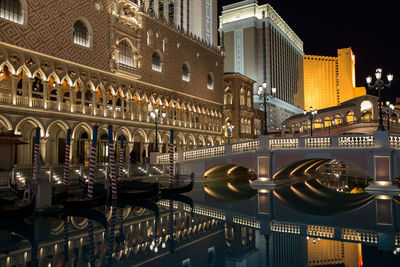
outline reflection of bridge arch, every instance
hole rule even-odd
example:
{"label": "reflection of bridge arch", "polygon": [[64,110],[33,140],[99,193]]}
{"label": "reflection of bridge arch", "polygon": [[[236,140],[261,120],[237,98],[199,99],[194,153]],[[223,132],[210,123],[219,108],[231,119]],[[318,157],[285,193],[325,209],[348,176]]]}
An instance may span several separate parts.
{"label": "reflection of bridge arch", "polygon": [[351,170],[359,175],[371,177],[368,174],[368,169],[365,168],[365,166],[360,166],[359,163],[348,159],[340,158],[309,158],[307,159],[297,160],[289,162],[283,165],[273,173],[273,179],[276,180],[290,178],[290,177],[309,176],[315,173],[319,167],[323,165],[332,161],[335,161],[349,165]]}

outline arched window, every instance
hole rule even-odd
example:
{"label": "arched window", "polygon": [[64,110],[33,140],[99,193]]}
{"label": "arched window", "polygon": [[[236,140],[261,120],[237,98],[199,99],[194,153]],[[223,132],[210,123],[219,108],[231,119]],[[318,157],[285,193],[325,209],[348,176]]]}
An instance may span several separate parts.
{"label": "arched window", "polygon": [[146,34],[146,41],[147,45],[151,45],[152,43],[152,34],[149,30]]}
{"label": "arched window", "polygon": [[190,81],[190,77],[191,75],[189,67],[187,63],[184,63],[182,66],[182,80],[189,82]]}
{"label": "arched window", "polygon": [[250,107],[252,106],[252,102],[251,99],[252,101],[251,95],[251,91],[249,90],[247,94],[247,106]]}
{"label": "arched window", "polygon": [[131,46],[130,45],[126,40],[122,40],[119,44],[119,61],[118,59],[119,64],[122,64],[126,66],[133,67],[134,67],[133,55],[133,51]]}
{"label": "arched window", "polygon": [[14,22],[19,24],[23,24],[24,22],[22,6],[20,2],[20,0],[0,0],[0,18]]}
{"label": "arched window", "polygon": [[162,60],[161,56],[158,52],[154,52],[152,56],[152,69],[159,72],[162,72]]}
{"label": "arched window", "polygon": [[76,44],[86,47],[90,47],[90,35],[88,29],[86,25],[83,21],[79,20],[75,22],[73,26],[73,42]]}
{"label": "arched window", "polygon": [[245,105],[245,93],[243,87],[240,91],[240,103],[241,107],[243,105]]}
{"label": "arched window", "polygon": [[214,78],[212,74],[213,73],[209,73],[207,76],[207,89],[212,90],[214,89]]}
{"label": "arched window", "polygon": [[347,123],[351,123],[355,122],[355,116],[354,112],[350,111],[346,114],[346,121]]}
{"label": "arched window", "polygon": [[324,118],[324,127],[331,127],[332,125],[332,119],[328,116]]}

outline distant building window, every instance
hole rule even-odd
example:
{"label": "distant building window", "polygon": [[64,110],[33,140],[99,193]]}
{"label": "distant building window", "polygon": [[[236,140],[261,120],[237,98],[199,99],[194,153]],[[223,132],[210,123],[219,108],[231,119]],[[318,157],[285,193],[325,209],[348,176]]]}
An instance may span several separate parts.
{"label": "distant building window", "polygon": [[159,72],[162,72],[162,60],[161,56],[158,52],[154,52],[152,56],[152,69]]}
{"label": "distant building window", "polygon": [[19,24],[23,24],[24,23],[22,6],[21,5],[20,0],[0,0],[0,17],[6,20],[8,20]]}
{"label": "distant building window", "polygon": [[190,69],[187,63],[184,63],[182,66],[182,80],[189,82],[190,80],[191,72],[190,74]]}
{"label": "distant building window", "polygon": [[119,44],[119,63],[128,66],[133,67],[134,65],[133,56],[133,52],[132,48],[129,43],[125,40],[122,40]]}
{"label": "distant building window", "polygon": [[147,45],[151,45],[152,43],[152,33],[148,31],[146,34],[146,41]]}
{"label": "distant building window", "polygon": [[73,39],[74,43],[82,46],[89,47],[90,47],[90,35],[88,29],[86,25],[83,21],[79,20],[77,21],[76,21],[73,27]]}
{"label": "distant building window", "polygon": [[213,73],[209,73],[207,76],[207,87],[209,90],[213,90],[214,88],[214,78],[212,74]]}

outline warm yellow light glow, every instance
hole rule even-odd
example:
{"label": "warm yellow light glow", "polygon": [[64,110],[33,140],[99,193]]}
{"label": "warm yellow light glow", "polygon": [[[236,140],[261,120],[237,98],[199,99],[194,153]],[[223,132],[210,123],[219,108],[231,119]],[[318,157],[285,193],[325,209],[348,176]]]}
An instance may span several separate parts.
{"label": "warm yellow light glow", "polygon": [[235,192],[240,192],[237,188],[233,186],[231,182],[227,182],[229,183],[227,184],[229,189]]}
{"label": "warm yellow light glow", "polygon": [[377,195],[376,198],[379,199],[384,200],[388,200],[392,199],[392,197],[388,195]]}
{"label": "warm yellow light glow", "polygon": [[375,183],[381,186],[387,186],[392,185],[392,183],[387,181],[376,181]]}

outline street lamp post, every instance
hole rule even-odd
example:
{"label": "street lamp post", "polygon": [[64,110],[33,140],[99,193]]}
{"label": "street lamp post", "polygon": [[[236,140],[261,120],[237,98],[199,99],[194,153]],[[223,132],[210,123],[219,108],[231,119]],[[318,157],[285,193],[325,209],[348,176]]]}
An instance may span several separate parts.
{"label": "street lamp post", "polygon": [[[233,126],[230,122],[227,122],[226,131],[227,129],[228,141],[228,145],[230,142],[230,137],[232,136],[232,132],[234,128],[234,124]],[[222,127],[225,131],[225,125],[224,125]]]}
{"label": "street lamp post", "polygon": [[313,131],[312,133],[313,125],[313,121],[318,111],[317,110],[313,110],[312,106],[311,105],[310,110],[308,113],[305,109],[303,112],[304,116],[308,117],[310,121],[310,136],[313,136]]}
{"label": "street lamp post", "polygon": [[267,88],[267,83],[263,81],[262,85],[259,86],[258,90],[258,94],[261,100],[263,100],[264,110],[264,131],[263,135],[268,135],[268,123],[267,108],[266,104],[269,100],[271,96],[273,96],[276,92],[276,88],[271,88],[271,94],[268,93]]}
{"label": "street lamp post", "polygon": [[393,79],[393,75],[388,73],[387,77],[388,83],[386,83],[381,79],[382,77],[382,68],[377,68],[375,74],[376,80],[372,85],[372,77],[370,76],[367,77],[366,80],[369,89],[374,89],[378,90],[378,97],[379,117],[379,122],[378,131],[383,131],[385,130],[383,125],[382,110],[382,104],[381,95],[382,95],[381,91],[386,88],[389,88]]}
{"label": "street lamp post", "polygon": [[392,112],[393,114],[394,109],[394,105],[392,104],[388,101],[386,101],[386,104],[385,111],[387,115],[387,129],[389,133],[390,131],[390,116]]}
{"label": "street lamp post", "polygon": [[161,117],[164,118],[166,117],[166,114],[164,110],[161,111],[161,113],[160,115],[160,110],[156,107],[150,114],[151,117],[155,123],[155,148],[154,152],[159,152],[158,143],[158,123],[160,123],[161,119]]}

